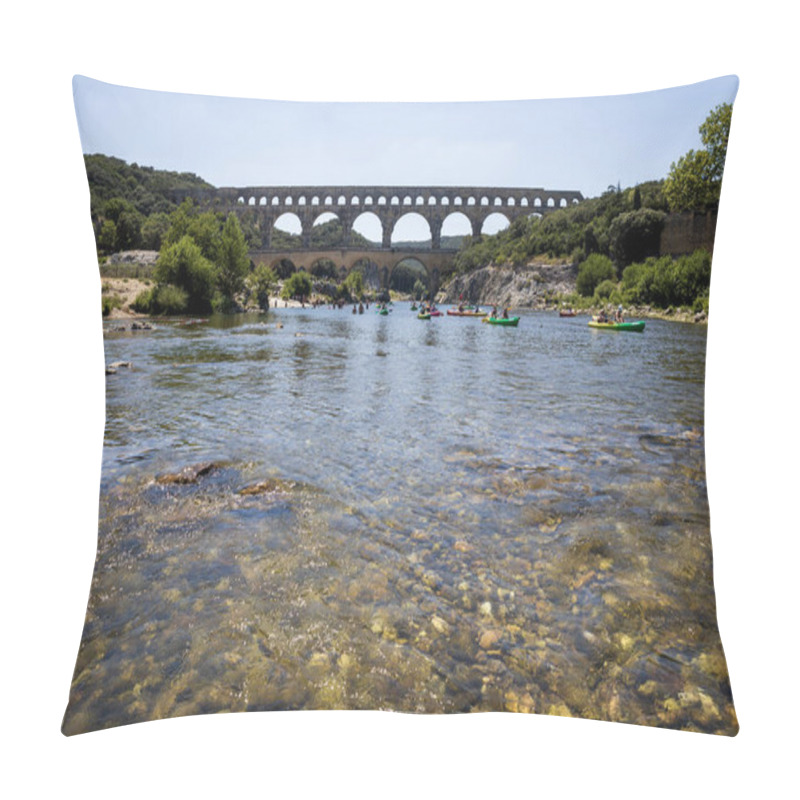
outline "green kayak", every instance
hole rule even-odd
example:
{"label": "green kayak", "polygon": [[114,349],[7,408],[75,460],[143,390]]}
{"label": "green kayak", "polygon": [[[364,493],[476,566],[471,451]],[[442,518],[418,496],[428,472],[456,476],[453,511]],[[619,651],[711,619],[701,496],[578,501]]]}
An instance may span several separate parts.
{"label": "green kayak", "polygon": [[431,319],[431,314],[429,313],[425,313],[421,312],[417,314],[417,319],[427,320]]}
{"label": "green kayak", "polygon": [[377,313],[380,315],[388,315],[389,313],[390,312],[386,309],[381,309],[376,312]]}
{"label": "green kayak", "polygon": [[588,323],[589,327],[625,331],[643,332],[645,327],[645,321],[625,322],[600,322],[593,320]]}
{"label": "green kayak", "polygon": [[495,325],[512,326],[517,326],[520,318],[519,316],[514,316],[516,317],[504,318],[485,317],[481,319],[484,322]]}

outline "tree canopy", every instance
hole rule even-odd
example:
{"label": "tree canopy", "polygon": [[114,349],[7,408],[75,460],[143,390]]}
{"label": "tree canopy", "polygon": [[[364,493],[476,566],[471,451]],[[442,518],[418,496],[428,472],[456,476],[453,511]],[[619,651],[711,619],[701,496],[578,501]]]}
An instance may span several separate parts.
{"label": "tree canopy", "polygon": [[704,149],[696,151],[690,150],[672,165],[664,186],[664,191],[671,211],[703,211],[712,210],[718,207],[732,115],[732,105],[725,103],[716,107],[708,116],[699,129]]}

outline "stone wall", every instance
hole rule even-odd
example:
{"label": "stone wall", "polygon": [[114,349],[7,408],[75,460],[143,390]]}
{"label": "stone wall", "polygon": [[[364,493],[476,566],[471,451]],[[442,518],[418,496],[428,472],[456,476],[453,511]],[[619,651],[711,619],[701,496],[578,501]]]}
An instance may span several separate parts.
{"label": "stone wall", "polygon": [[713,254],[713,248],[717,217],[716,212],[701,213],[687,212],[670,214],[666,218],[660,241],[660,254],[676,256],[689,254],[698,249],[705,249]]}

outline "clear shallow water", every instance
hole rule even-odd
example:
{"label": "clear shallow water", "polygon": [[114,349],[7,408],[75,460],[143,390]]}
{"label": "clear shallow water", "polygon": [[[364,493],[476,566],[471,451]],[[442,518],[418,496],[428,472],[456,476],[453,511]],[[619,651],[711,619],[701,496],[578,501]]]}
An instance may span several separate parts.
{"label": "clear shallow water", "polygon": [[[271,314],[218,318],[200,324],[160,323],[154,332],[106,333],[106,360],[133,362],[108,379],[98,559],[64,730],[70,733],[167,716],[225,711],[306,708],[384,708],[410,712],[521,711],[562,714],[730,734],[737,731],[726,667],[716,627],[702,437],[705,327],[648,321],[644,335],[591,330],[584,318],[562,319],[553,314],[523,313],[519,328],[501,328],[462,318],[419,319],[402,303],[387,317],[340,310],[279,309]],[[200,462],[215,466],[188,484],[161,481]]]}

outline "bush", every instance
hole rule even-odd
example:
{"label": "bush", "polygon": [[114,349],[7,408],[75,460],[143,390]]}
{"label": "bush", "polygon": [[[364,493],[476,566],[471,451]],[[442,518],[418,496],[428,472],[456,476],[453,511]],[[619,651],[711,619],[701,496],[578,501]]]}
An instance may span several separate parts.
{"label": "bush", "polygon": [[[154,271],[154,275],[159,287],[169,285],[182,289],[186,296],[186,310],[192,313],[204,313],[211,310],[217,275],[214,265],[203,256],[199,247],[189,236],[184,236],[177,243],[163,247]],[[174,301],[178,296],[173,293],[169,298]]]}
{"label": "bush", "polygon": [[577,292],[586,297],[592,297],[595,290],[604,280],[616,280],[616,271],[610,259],[606,256],[598,254],[592,254],[580,265],[576,282]]}
{"label": "bush", "polygon": [[151,311],[154,288],[143,290],[130,305],[131,309],[138,313],[148,314],[152,313]]}
{"label": "bush", "polygon": [[312,285],[309,275],[303,271],[292,273],[292,275],[285,281],[281,294],[282,299],[289,299],[294,297],[305,298],[311,295]]}
{"label": "bush", "polygon": [[122,301],[119,296],[111,296],[107,295],[102,297],[102,316],[109,316],[112,309],[122,307]]}
{"label": "bush", "polygon": [[607,279],[603,281],[595,288],[594,297],[598,300],[608,300],[615,291],[616,293],[617,285],[615,281]]}

